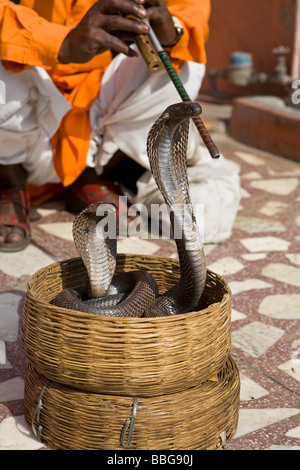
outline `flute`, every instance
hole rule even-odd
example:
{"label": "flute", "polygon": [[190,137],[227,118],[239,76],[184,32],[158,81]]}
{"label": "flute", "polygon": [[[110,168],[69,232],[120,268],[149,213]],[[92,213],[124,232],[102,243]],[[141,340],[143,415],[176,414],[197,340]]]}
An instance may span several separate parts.
{"label": "flute", "polygon": [[[161,64],[163,64],[171,80],[183,101],[191,101],[191,100],[170,60],[168,55],[164,50],[159,41],[150,24],[147,20],[139,20],[149,26],[149,35],[136,35],[135,41],[143,57],[146,62],[150,72],[156,72],[161,69]],[[199,132],[204,143],[213,159],[219,158],[220,154],[218,149],[208,132],[200,116],[192,118]]]}
{"label": "flute", "polygon": [[[153,73],[157,72],[161,69],[163,65],[158,53],[153,44],[148,34],[138,34],[134,36],[134,40],[141,54],[145,61],[150,72]],[[127,17],[136,21],[145,23],[144,21],[137,18],[131,15],[127,15]]]}

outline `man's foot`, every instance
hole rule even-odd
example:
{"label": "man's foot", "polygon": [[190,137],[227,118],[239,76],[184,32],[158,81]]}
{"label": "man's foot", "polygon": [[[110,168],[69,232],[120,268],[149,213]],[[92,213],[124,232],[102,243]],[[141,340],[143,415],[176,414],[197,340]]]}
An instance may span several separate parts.
{"label": "man's foot", "polygon": [[76,213],[80,212],[89,205],[96,202],[106,202],[113,203],[119,208],[119,201],[120,193],[117,186],[111,181],[100,177],[91,169],[87,169],[80,176],[67,190],[66,201],[66,207],[68,211]]}
{"label": "man's foot", "polygon": [[124,199],[120,199],[121,193],[119,186],[124,186],[131,193],[136,193],[136,182],[145,169],[138,164],[119,150],[114,155],[106,166],[101,176],[97,175],[94,169],[90,168],[86,169],[73,184],[68,187],[66,198],[66,206],[69,211],[75,213],[81,212],[84,208],[93,203],[100,202],[111,203],[115,204],[118,210],[116,224],[117,228],[123,233],[128,225],[134,219],[128,215],[128,207],[127,203]]}
{"label": "man's foot", "polygon": [[[116,228],[119,235],[121,230],[123,237],[125,234],[124,230],[127,230],[127,226],[131,219],[128,216],[128,208],[127,201],[123,199],[120,199],[121,193],[117,185],[112,181],[101,176],[96,175],[95,171],[91,169],[86,169],[75,182],[67,189],[66,202],[66,206],[67,210],[73,213],[78,213],[91,204],[96,203],[112,203],[117,207]],[[121,224],[122,228],[120,226],[120,221],[122,220]]]}
{"label": "man's foot", "polygon": [[25,248],[30,243],[30,229],[28,215],[30,205],[29,202],[29,195],[26,189],[26,174],[20,165],[0,165],[0,250],[4,252],[10,252],[19,251]]}

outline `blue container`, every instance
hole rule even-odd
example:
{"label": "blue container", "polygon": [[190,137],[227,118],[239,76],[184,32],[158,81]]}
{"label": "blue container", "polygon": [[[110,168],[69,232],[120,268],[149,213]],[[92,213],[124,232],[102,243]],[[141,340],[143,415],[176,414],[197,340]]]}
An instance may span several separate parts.
{"label": "blue container", "polygon": [[230,58],[230,64],[233,66],[252,66],[253,61],[252,60],[252,56],[250,53],[239,51],[235,51],[231,53]]}

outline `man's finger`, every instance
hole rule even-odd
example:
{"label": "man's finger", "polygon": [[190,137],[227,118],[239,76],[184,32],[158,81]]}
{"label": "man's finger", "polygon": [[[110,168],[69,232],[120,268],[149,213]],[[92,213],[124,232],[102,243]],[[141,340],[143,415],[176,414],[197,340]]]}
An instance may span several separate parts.
{"label": "man's finger", "polygon": [[123,13],[125,15],[132,15],[142,19],[145,18],[146,12],[142,6],[142,2],[134,0],[103,0],[95,5],[98,5],[99,11],[103,14],[115,14],[119,12]]}
{"label": "man's finger", "polygon": [[150,20],[155,21],[161,22],[163,21],[162,12],[161,8],[157,7],[151,7],[147,9],[147,16]]}
{"label": "man's finger", "polygon": [[[98,40],[99,44],[99,52],[101,51],[102,53],[103,48],[112,50],[119,53],[122,53],[128,56],[134,56],[139,55],[134,51],[124,42],[116,36],[112,35],[107,32],[103,30],[102,30]],[[97,40],[97,37],[95,37],[95,40]]]}
{"label": "man's finger", "polygon": [[115,31],[119,30],[122,31],[128,31],[134,34],[146,34],[150,31],[146,24],[142,24],[135,20],[115,15],[106,15],[103,19],[102,24],[102,28],[107,31]]}
{"label": "man's finger", "polygon": [[147,0],[144,5],[146,9],[152,6],[165,7],[166,7],[166,3],[165,0]]}

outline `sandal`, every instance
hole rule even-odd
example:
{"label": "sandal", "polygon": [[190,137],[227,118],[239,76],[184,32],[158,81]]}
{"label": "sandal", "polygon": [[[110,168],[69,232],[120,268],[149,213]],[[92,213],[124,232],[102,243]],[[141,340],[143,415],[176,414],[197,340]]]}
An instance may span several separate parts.
{"label": "sandal", "polygon": [[116,186],[110,182],[105,182],[105,184],[86,184],[79,187],[68,192],[66,200],[66,207],[69,212],[79,213],[88,206],[93,203],[100,202],[112,202],[118,206],[119,200],[119,193]]}
{"label": "sandal", "polygon": [[16,252],[24,249],[31,241],[31,236],[29,220],[30,199],[27,191],[20,189],[0,189],[0,204],[9,203],[14,203],[15,214],[0,214],[0,225],[8,226],[19,227],[24,231],[25,239],[18,243],[0,243],[0,252]]}

